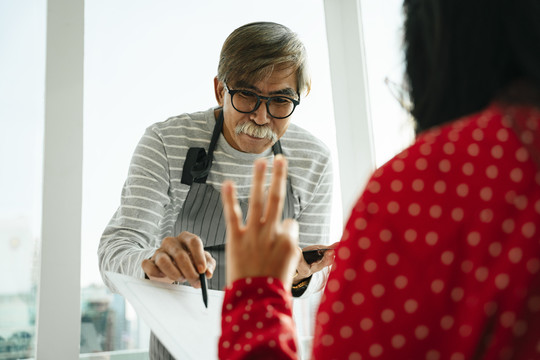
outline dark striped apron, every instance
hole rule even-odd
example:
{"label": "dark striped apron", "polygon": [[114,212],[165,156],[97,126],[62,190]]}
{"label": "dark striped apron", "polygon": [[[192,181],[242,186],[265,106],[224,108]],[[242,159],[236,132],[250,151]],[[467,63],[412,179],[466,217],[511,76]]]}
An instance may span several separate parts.
{"label": "dark striped apron", "polygon": [[[207,153],[204,148],[190,148],[187,153],[182,175],[182,184],[191,185],[175,225],[174,234],[178,235],[184,230],[199,236],[203,243],[205,250],[209,252],[216,261],[216,267],[212,279],[207,280],[209,289],[222,290],[226,284],[225,263],[225,244],[226,240],[225,221],[220,192],[210,185],[205,183],[213,161],[213,154],[223,126],[223,112],[221,111],[214,127],[211,141]],[[155,360],[174,359],[152,332],[150,340],[150,359]],[[287,177],[287,190],[283,212],[283,218],[296,218],[294,207],[294,196],[290,182]],[[245,222],[248,207],[248,201],[239,201],[243,216]],[[274,155],[283,153],[279,139],[272,147]]]}

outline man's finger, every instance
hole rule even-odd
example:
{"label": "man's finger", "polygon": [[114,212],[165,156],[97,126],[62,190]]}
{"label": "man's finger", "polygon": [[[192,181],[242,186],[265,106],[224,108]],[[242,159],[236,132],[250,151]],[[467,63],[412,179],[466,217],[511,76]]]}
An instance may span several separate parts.
{"label": "man's finger", "polygon": [[160,251],[155,254],[153,258],[154,262],[161,272],[171,279],[177,281],[180,279],[185,279],[179,268],[175,264],[171,258],[166,252]]}
{"label": "man's finger", "polygon": [[185,278],[192,282],[199,278],[199,274],[193,262],[192,254],[186,251],[182,250],[175,253],[174,257],[176,265]]}
{"label": "man's finger", "polygon": [[207,266],[204,248],[202,240],[197,236],[193,234],[190,238],[185,239],[184,244],[188,251],[191,256],[194,267],[198,274],[205,273]]}
{"label": "man's finger", "polygon": [[156,265],[153,260],[148,259],[144,259],[146,260],[143,260],[142,265],[143,270],[148,277],[165,277],[166,275],[162,272],[160,270]]}

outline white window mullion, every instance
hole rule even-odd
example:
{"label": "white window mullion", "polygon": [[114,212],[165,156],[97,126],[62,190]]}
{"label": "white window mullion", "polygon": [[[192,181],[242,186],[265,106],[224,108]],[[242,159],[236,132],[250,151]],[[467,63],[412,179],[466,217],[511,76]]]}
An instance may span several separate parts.
{"label": "white window mullion", "polygon": [[361,16],[360,0],[324,0],[326,24],[335,118],[339,166],[344,220],[346,220],[359,194],[375,167],[374,147],[369,105],[368,82],[364,49],[364,40]]}
{"label": "white window mullion", "polygon": [[36,359],[75,359],[79,357],[80,330],[80,258],[82,183],[83,117],[83,60],[84,28],[84,0],[48,0],[47,5],[47,16],[45,102],[42,223],[40,280],[38,290]]}

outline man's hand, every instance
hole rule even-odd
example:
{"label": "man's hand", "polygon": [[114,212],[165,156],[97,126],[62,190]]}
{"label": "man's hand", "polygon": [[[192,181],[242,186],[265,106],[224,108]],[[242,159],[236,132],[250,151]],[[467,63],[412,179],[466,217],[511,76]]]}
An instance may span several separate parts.
{"label": "man's hand", "polygon": [[300,256],[296,269],[296,273],[293,279],[293,284],[297,284],[306,278],[328,266],[332,265],[335,257],[335,251],[333,250],[339,243],[337,242],[329,246],[325,245],[312,245],[305,247],[302,250],[299,246],[297,250],[301,255],[303,251],[320,249],[323,248],[328,248],[332,249],[325,251],[323,258],[310,264],[307,263],[303,256]]}
{"label": "man's hand", "polygon": [[264,182],[267,162],[263,159],[256,160],[254,164],[253,182],[250,196],[248,217],[244,226],[241,210],[237,200],[235,189],[233,183],[228,181],[223,184],[222,191],[222,197],[227,227],[226,264],[228,285],[241,278],[266,276],[280,279],[286,287],[290,288],[292,279],[300,254],[297,250],[298,236],[298,224],[292,219],[281,220],[285,195],[286,173],[286,159],[281,155],[276,155],[274,159],[272,179],[268,194],[265,201]]}
{"label": "man's hand", "polygon": [[201,240],[198,236],[188,232],[183,232],[176,237],[168,237],[164,239],[161,245],[150,259],[147,259],[142,262],[142,267],[144,271],[150,279],[167,283],[188,281],[194,287],[199,288],[201,285],[199,279],[199,274],[206,273],[207,278],[211,278],[216,266],[216,262],[208,252],[204,250],[203,244]]}

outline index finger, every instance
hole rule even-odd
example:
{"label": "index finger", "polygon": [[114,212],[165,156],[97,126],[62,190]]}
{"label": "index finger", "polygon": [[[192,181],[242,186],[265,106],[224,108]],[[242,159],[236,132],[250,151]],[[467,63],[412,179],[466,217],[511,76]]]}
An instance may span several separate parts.
{"label": "index finger", "polygon": [[191,256],[193,265],[199,274],[204,273],[207,268],[206,258],[203,243],[201,239],[197,236],[193,234],[193,237],[189,238],[184,242],[184,246],[186,246],[188,252]]}

